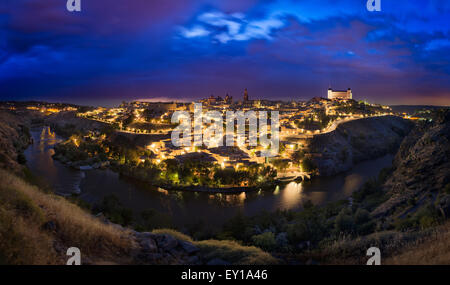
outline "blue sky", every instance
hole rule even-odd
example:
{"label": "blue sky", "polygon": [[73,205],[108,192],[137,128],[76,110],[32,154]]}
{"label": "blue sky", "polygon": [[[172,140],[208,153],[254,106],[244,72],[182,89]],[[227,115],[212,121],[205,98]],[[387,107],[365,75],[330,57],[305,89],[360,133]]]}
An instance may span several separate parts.
{"label": "blue sky", "polygon": [[142,99],[165,100],[188,100],[206,97],[212,94],[223,97],[226,93],[240,99],[244,88],[248,88],[251,98],[283,99],[308,99],[315,96],[325,96],[327,88],[345,89],[351,87],[356,98],[376,102],[398,104],[425,104],[450,105],[450,19],[450,2],[442,0],[401,1],[381,0],[382,12],[367,12],[365,0],[341,1],[244,0],[236,1],[202,0],[194,1],[100,0],[92,1],[82,0],[82,13],[68,13],[63,0],[2,0],[0,7],[0,95],[2,100],[43,100],[110,105],[125,100]]}

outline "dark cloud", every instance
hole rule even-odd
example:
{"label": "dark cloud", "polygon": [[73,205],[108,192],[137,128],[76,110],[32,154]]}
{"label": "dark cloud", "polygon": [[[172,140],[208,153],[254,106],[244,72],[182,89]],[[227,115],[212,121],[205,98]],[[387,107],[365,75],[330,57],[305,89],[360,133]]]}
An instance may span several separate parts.
{"label": "dark cloud", "polygon": [[449,24],[450,6],[448,1],[395,1],[382,1],[382,13],[369,13],[365,8],[365,1],[338,0],[311,1],[269,0],[222,1],[216,0],[189,1],[107,0],[82,1],[82,13],[68,13],[65,8],[65,1],[57,0],[38,1],[4,0],[0,4],[0,92],[2,99],[45,99],[70,101],[96,98],[98,102],[105,99],[124,100],[152,97],[201,98],[213,93],[219,95],[229,93],[239,97],[244,87],[249,88],[251,96],[263,98],[307,98],[323,95],[330,84],[337,88],[353,87],[356,98],[387,102],[422,102],[450,104],[450,59]]}

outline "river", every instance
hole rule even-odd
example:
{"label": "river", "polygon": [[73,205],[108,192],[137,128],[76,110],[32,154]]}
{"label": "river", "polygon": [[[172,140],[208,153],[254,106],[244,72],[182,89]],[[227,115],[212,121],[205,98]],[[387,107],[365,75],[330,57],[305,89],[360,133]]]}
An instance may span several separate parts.
{"label": "river", "polygon": [[301,209],[303,203],[308,200],[318,205],[347,198],[365,182],[370,178],[377,175],[382,168],[391,166],[393,156],[389,155],[376,159],[357,164],[352,170],[335,176],[315,178],[311,181],[298,183],[292,182],[282,187],[276,187],[273,191],[232,194],[219,194],[197,193],[182,191],[168,191],[154,187],[120,178],[118,174],[108,169],[100,170],[79,171],[66,166],[51,158],[54,153],[53,146],[62,140],[45,128],[38,128],[31,131],[35,143],[25,150],[28,168],[36,175],[42,178],[51,185],[57,194],[66,195],[79,191],[81,199],[91,203],[99,202],[106,196],[112,194],[118,197],[124,206],[130,208],[136,213],[149,209],[154,209],[171,217],[173,223],[180,227],[191,224],[202,223],[213,226],[219,226],[239,211],[247,215],[254,215],[264,210],[268,211],[283,210],[289,209],[294,210]]}

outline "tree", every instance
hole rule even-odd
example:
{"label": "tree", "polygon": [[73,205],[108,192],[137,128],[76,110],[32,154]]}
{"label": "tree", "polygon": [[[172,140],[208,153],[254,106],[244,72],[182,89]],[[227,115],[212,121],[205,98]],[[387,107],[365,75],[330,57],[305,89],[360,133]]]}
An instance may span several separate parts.
{"label": "tree", "polygon": [[304,209],[304,211],[300,212],[293,222],[289,224],[287,232],[289,240],[295,243],[308,241],[316,243],[324,238],[328,231],[328,224],[323,214],[321,214],[318,207],[312,206]]}
{"label": "tree", "polygon": [[245,217],[240,210],[239,212],[224,225],[224,230],[228,232],[232,235],[232,237],[238,240],[244,240],[245,238],[246,228],[248,223]]}
{"label": "tree", "polygon": [[100,211],[104,213],[106,217],[112,221],[113,223],[117,223],[123,225],[128,225],[132,222],[133,218],[133,214],[131,210],[124,207],[119,200],[116,195],[110,195],[105,197],[104,198],[101,204],[98,209]]}
{"label": "tree", "polygon": [[303,171],[308,172],[314,172],[317,168],[317,167],[312,160],[313,159],[307,158],[305,158],[304,160],[303,158],[302,165],[301,164]]}

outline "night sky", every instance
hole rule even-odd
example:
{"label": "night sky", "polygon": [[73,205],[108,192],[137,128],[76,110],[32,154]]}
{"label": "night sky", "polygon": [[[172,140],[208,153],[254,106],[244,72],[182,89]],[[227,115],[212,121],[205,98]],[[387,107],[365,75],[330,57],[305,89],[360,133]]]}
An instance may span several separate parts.
{"label": "night sky", "polygon": [[244,88],[248,88],[250,98],[298,100],[325,95],[329,86],[336,89],[352,88],[355,99],[381,103],[450,105],[450,1],[442,0],[381,0],[382,12],[367,12],[365,0],[342,1],[238,0],[82,0],[82,12],[69,13],[66,9],[66,0],[0,0],[0,100],[42,100],[92,104],[112,105],[124,100],[142,99],[163,100],[186,100],[203,98],[212,94],[223,97],[227,93],[238,99],[242,98]]}

